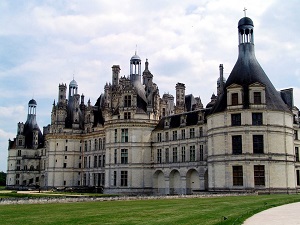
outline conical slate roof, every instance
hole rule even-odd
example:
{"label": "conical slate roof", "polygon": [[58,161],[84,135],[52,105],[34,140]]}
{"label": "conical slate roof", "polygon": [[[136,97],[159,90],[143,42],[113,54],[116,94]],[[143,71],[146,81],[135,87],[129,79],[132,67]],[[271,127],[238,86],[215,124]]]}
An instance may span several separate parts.
{"label": "conical slate roof", "polygon": [[[246,43],[239,43],[239,55],[236,63],[229,76],[225,85],[223,93],[218,99],[216,103],[212,109],[211,113],[216,113],[221,112],[226,110],[227,104],[227,97],[226,88],[233,84],[237,84],[243,86],[243,108],[245,109],[249,108],[249,85],[257,82],[265,86],[266,105],[266,109],[273,110],[286,111],[290,111],[286,105],[283,101],[281,97],[258,62],[255,56],[254,47],[253,43],[248,42]],[[239,27],[245,25],[249,26],[253,25],[252,20],[246,16],[239,21]]]}

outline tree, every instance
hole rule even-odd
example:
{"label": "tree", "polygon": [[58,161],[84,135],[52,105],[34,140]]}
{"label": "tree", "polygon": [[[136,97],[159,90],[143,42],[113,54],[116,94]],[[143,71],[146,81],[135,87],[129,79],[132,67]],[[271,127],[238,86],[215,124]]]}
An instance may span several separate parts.
{"label": "tree", "polygon": [[6,184],[6,173],[2,171],[0,173],[0,186],[5,186]]}

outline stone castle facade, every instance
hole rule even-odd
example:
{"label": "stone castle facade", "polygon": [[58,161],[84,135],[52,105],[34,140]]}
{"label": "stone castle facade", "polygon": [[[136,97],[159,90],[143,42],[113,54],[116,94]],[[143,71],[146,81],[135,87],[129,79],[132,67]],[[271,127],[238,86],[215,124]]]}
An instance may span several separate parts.
{"label": "stone castle facade", "polygon": [[176,83],[176,100],[171,94],[165,94],[161,97],[146,59],[143,73],[140,58],[136,53],[130,60],[130,77],[120,77],[120,65],[112,65],[112,81],[104,86],[104,91],[93,106],[89,99],[86,105],[84,95],[78,95],[78,83],[73,79],[67,88],[67,84],[58,84],[58,99],[53,104],[51,115],[51,124],[45,127],[42,133],[36,122],[36,100],[30,100],[28,106],[28,117],[26,123],[19,123],[16,139],[9,141],[8,154],[7,187],[18,188],[37,185],[44,189],[61,188],[102,187],[105,193],[144,194],[189,194],[204,191],[249,191],[272,192],[296,192],[300,185],[299,141],[298,137],[299,125],[299,111],[293,104],[293,92],[291,88],[277,92],[255,57],[253,23],[250,18],[244,17],[238,23],[239,53],[237,62],[227,80],[223,76],[223,64],[220,65],[220,76],[217,82],[217,96],[213,95],[210,102],[204,107],[200,98],[185,94],[185,84]]}

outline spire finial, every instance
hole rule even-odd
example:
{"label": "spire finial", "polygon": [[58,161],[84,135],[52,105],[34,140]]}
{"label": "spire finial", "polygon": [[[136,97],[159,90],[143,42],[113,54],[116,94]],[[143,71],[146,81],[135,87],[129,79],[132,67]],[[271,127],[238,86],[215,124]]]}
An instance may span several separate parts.
{"label": "spire finial", "polygon": [[137,45],[136,43],[135,55],[137,55]]}
{"label": "spire finial", "polygon": [[244,10],[244,15],[246,18],[246,10],[247,10],[244,6],[243,12]]}

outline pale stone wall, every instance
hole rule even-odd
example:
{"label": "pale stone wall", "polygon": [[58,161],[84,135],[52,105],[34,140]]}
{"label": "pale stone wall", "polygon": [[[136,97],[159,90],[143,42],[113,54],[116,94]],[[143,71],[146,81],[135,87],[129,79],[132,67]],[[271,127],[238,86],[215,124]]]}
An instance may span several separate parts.
{"label": "pale stone wall", "polygon": [[[243,110],[239,111],[232,111],[232,113],[241,113],[241,126],[231,126],[231,111],[208,116],[207,122],[208,130],[208,161],[209,189],[214,190],[223,190],[256,189],[276,191],[289,190],[295,190],[294,153],[294,146],[292,122],[292,115],[286,112],[270,111]],[[254,181],[254,165],[265,165],[265,183],[264,187],[259,186],[255,188]],[[243,186],[233,186],[233,181],[232,166],[243,166]],[[253,142],[252,135],[263,135],[264,147],[263,154],[253,154]],[[242,154],[232,154],[232,135],[242,135]],[[263,125],[252,125],[252,112],[263,112]]]}

